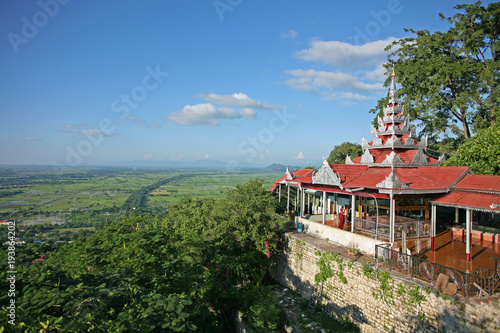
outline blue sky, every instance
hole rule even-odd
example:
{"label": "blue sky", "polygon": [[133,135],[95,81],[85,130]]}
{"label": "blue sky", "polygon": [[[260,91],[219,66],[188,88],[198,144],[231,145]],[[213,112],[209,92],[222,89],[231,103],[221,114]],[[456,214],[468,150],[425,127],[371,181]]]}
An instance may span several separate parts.
{"label": "blue sky", "polygon": [[380,1],[217,0],[199,1],[189,0],[147,1],[129,0],[89,1],[49,0],[31,1],[3,0],[0,6],[0,69],[1,73],[0,106],[2,129],[0,133],[0,164],[41,164],[64,165],[102,164],[124,161],[189,161],[201,159],[216,159],[232,165],[281,163],[297,165],[318,165],[334,146],[346,141],[361,143],[361,137],[371,138],[370,125],[373,115],[368,112],[387,91],[383,86],[385,76],[381,66],[386,58],[385,46],[393,40],[407,36],[403,28],[447,31],[448,25],[439,19],[438,13],[452,16],[457,1],[400,0]]}

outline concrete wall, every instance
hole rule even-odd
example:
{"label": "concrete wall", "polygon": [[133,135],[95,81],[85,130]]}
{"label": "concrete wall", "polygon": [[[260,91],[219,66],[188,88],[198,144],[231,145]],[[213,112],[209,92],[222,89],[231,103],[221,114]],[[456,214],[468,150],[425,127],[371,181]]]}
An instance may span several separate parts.
{"label": "concrete wall", "polygon": [[343,230],[313,221],[304,218],[296,217],[296,223],[304,223],[304,232],[305,232],[318,238],[325,239],[348,248],[356,248],[367,254],[371,255],[375,255],[375,246],[384,243],[383,241],[353,233],[349,231]]}
{"label": "concrete wall", "polygon": [[[366,262],[363,270],[363,258],[356,260],[342,256],[346,250],[303,233],[290,232],[285,235],[283,252],[271,267],[270,273],[279,283],[301,293],[303,297],[310,298],[314,286],[319,288],[314,279],[319,270],[317,262],[325,252],[340,253],[331,263],[335,274],[323,283],[323,292],[325,296],[322,301],[322,308],[335,318],[342,320],[348,318],[359,326],[363,332],[500,332],[500,309],[498,301],[492,301],[488,304],[484,303],[467,302],[458,298],[445,298],[438,296],[434,290],[419,288],[416,295],[423,295],[424,299],[420,304],[410,301],[413,299],[409,291],[418,284],[414,282],[392,275],[383,287],[380,279],[375,278],[375,273],[366,274],[366,268],[374,266]],[[346,283],[343,283],[339,277],[341,271]],[[405,291],[398,294],[397,290],[401,290],[401,286],[405,286]]]}

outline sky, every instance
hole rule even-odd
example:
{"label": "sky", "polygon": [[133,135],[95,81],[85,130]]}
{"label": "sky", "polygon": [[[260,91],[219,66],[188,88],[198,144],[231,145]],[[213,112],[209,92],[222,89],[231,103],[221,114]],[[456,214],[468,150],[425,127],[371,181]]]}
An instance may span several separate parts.
{"label": "sky", "polygon": [[143,162],[217,160],[232,168],[249,164],[263,166],[275,163],[318,166],[336,145],[346,142],[361,143],[362,136],[371,140],[370,125],[374,115],[368,112],[389,89],[383,85],[387,75],[381,66],[387,61],[386,46],[396,39],[412,36],[405,28],[447,31],[449,24],[439,19],[438,13],[453,16],[456,1],[402,0],[377,1],[219,0],[110,0],[106,1],[52,0],[29,1],[5,0],[0,3],[0,164],[39,164],[66,167],[138,161]]}

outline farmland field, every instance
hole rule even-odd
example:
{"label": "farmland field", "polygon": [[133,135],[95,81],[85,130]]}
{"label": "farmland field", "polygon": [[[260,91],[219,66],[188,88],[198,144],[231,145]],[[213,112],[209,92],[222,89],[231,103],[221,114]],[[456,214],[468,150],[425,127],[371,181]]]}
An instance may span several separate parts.
{"label": "farmland field", "polygon": [[132,168],[106,167],[87,167],[75,168],[61,173],[48,167],[25,166],[27,167],[0,167],[0,219],[12,219],[29,224],[59,224],[80,222],[90,226],[95,222],[117,219],[125,215],[144,212],[159,213],[165,212],[170,205],[180,201],[182,197],[187,195],[199,198],[218,198],[223,196],[227,190],[252,178],[262,178],[266,180],[266,186],[270,186],[274,180],[282,176],[284,172],[276,172],[257,169],[241,170],[211,169]]}

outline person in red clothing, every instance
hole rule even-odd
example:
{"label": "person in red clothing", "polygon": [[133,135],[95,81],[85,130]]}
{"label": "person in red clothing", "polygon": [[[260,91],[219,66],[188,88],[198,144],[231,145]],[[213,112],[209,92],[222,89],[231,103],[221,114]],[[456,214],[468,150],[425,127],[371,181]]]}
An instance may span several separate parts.
{"label": "person in red clothing", "polygon": [[342,229],[343,229],[344,225],[345,215],[344,207],[342,207],[339,214],[339,228]]}

